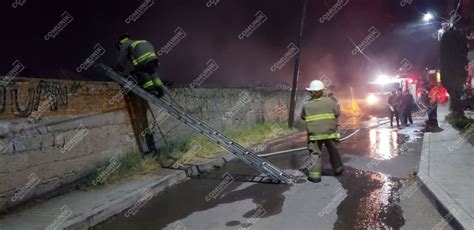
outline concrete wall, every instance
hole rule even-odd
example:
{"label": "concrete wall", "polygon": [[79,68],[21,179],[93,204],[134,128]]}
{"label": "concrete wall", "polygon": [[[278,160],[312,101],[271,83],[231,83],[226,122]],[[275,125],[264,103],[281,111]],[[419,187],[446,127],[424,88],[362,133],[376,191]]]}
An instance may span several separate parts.
{"label": "concrete wall", "polygon": [[[181,89],[174,89],[172,92],[174,103],[179,105],[186,111],[209,124],[218,131],[222,131],[230,128],[239,127],[246,127],[257,123],[281,121],[287,122],[288,116],[290,91],[286,90],[245,89],[196,89],[185,88]],[[152,106],[155,117],[154,122],[160,129],[160,130],[154,129],[156,142],[162,145],[163,135],[168,142],[187,138],[196,133],[187,126],[160,109]],[[303,93],[298,94],[297,115],[296,119],[299,120],[299,114],[302,105]],[[162,136],[159,132],[161,129]],[[153,123],[152,119],[149,123]]]}
{"label": "concrete wall", "polygon": [[95,82],[63,81],[15,79],[6,86],[0,86],[0,148],[0,211],[20,204],[45,193],[58,189],[83,177],[97,168],[97,166],[106,164],[111,158],[130,152],[136,151],[136,145],[125,102],[120,96],[120,87],[116,84],[104,82]]}
{"label": "concrete wall", "polygon": [[[127,106],[122,96],[124,91],[116,84],[109,82],[66,81],[16,78],[5,86],[0,83],[0,211],[17,205],[75,182],[92,172],[99,166],[107,164],[110,160],[128,153],[137,153],[138,149]],[[288,90],[258,89],[197,89],[183,88],[172,90],[173,100],[187,111],[207,122],[220,131],[234,127],[245,127],[256,123],[276,121],[286,121],[287,117],[290,92]],[[165,137],[167,141],[183,140],[193,134],[192,130],[156,107],[152,106],[155,117],[148,115],[151,126],[148,130],[155,133],[155,141],[161,146]],[[156,127],[164,134],[160,135]],[[297,111],[302,107],[299,103]]]}

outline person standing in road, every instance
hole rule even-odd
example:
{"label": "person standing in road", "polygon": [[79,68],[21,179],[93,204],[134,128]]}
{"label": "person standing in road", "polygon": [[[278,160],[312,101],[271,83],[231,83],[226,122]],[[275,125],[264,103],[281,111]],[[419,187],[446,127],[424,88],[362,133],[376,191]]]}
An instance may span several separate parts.
{"label": "person standing in road", "polygon": [[397,110],[400,121],[401,119],[402,126],[406,126],[407,122],[405,115],[406,101],[401,88],[400,87],[397,91],[397,97],[395,107],[396,111]]}
{"label": "person standing in road", "polygon": [[405,118],[403,119],[406,121],[406,125],[408,125],[408,121],[411,124],[413,124],[412,112],[414,108],[415,102],[413,95],[407,90],[406,91],[405,89],[404,94],[406,105],[404,113]]}
{"label": "person standing in road", "polygon": [[400,125],[399,113],[398,112],[395,108],[396,108],[397,98],[398,97],[396,91],[392,91],[392,95],[389,97],[388,102],[389,107],[390,111],[390,123],[392,128],[393,126],[393,118],[395,117],[398,128]]}
{"label": "person standing in road", "polygon": [[310,157],[313,163],[308,170],[308,180],[312,182],[317,183],[321,181],[321,151],[323,143],[328,150],[334,173],[337,176],[343,172],[343,164],[337,148],[337,142],[340,138],[340,135],[338,131],[337,120],[340,114],[340,109],[338,104],[328,97],[324,97],[324,83],[318,80],[316,80],[311,82],[310,86],[306,90],[310,92],[311,99],[305,102],[302,110],[301,117],[305,122],[308,135],[308,147],[310,151]]}
{"label": "person standing in road", "polygon": [[439,99],[440,91],[440,87],[436,85],[432,84],[428,94],[429,101],[428,110],[428,120],[427,125],[430,130],[438,128],[439,126],[437,119],[437,110]]}

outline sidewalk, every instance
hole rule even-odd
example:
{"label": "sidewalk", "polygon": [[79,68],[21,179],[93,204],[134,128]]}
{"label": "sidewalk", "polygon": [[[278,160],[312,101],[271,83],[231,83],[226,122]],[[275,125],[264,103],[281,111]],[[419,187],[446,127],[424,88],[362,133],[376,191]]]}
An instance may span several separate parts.
{"label": "sidewalk", "polygon": [[[25,230],[82,229],[86,229],[126,210],[136,211],[134,208],[140,209],[150,199],[166,188],[188,178],[187,176],[201,172],[211,171],[222,166],[227,162],[236,158],[232,153],[224,156],[205,161],[186,170],[160,169],[157,175],[152,175],[139,179],[105,187],[91,191],[73,191],[32,206],[33,207],[26,207],[4,216],[0,216],[0,230]],[[305,133],[296,133],[271,141],[263,143],[258,146],[250,149],[255,150],[272,149],[282,143],[293,142],[299,138],[305,136]]]}
{"label": "sidewalk", "polygon": [[[465,137],[468,134],[461,134],[448,123],[444,119],[449,112],[448,106],[440,106],[438,109],[438,118],[439,124],[443,131],[438,133],[425,133],[424,137],[421,160],[418,174],[418,178],[422,181],[424,192],[449,223],[457,229],[462,227],[466,229],[474,229],[474,152],[474,148]],[[435,229],[441,229],[447,223],[440,220]],[[469,134],[474,136],[474,133]]]}
{"label": "sidewalk", "polygon": [[187,178],[185,172],[180,170],[175,170],[161,169],[158,175],[153,175],[142,178],[138,180],[126,182],[91,191],[74,191],[51,199],[44,202],[7,215],[0,218],[0,230],[4,230],[67,229],[85,229],[109,218],[132,206],[147,194],[156,194],[177,181]]}

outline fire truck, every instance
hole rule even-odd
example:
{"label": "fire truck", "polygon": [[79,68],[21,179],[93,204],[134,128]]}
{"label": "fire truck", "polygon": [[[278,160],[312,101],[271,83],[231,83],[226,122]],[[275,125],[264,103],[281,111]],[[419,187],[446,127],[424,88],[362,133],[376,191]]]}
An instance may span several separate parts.
{"label": "fire truck", "polygon": [[415,95],[417,95],[417,89],[420,87],[417,87],[418,80],[408,76],[409,75],[391,77],[387,75],[380,75],[376,81],[370,82],[368,84],[366,90],[367,93],[363,108],[367,110],[372,113],[385,112],[389,109],[388,104],[388,100],[392,93],[392,91],[396,91],[401,88],[404,91],[408,91],[417,98]]}

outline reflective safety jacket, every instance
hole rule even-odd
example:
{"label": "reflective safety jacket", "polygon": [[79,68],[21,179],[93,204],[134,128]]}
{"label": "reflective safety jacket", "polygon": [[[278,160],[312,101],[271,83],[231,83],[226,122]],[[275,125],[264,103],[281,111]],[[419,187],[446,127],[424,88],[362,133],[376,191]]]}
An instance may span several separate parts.
{"label": "reflective safety jacket", "polygon": [[338,104],[328,97],[323,97],[316,99],[312,99],[306,102],[303,106],[301,117],[306,123],[306,127],[308,134],[308,140],[311,141],[329,140],[334,139],[338,140],[340,136],[337,125],[337,119],[340,114],[340,109]]}
{"label": "reflective safety jacket", "polygon": [[138,68],[145,66],[152,61],[158,61],[153,45],[147,41],[143,40],[138,40],[136,41],[132,40],[128,40],[123,43],[118,58],[118,67],[120,71],[126,71],[124,70],[132,71]]}

